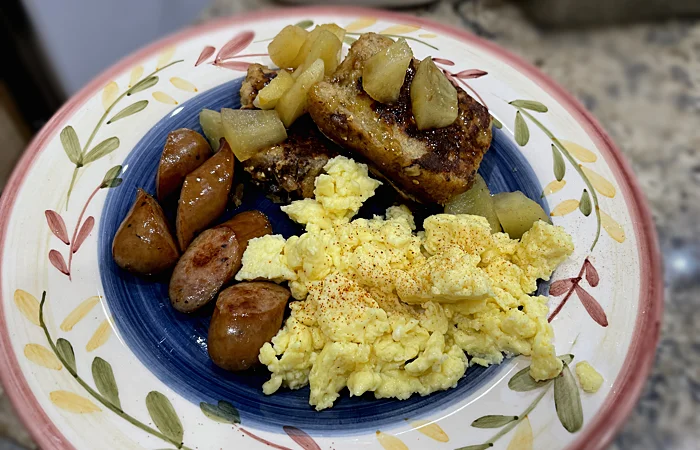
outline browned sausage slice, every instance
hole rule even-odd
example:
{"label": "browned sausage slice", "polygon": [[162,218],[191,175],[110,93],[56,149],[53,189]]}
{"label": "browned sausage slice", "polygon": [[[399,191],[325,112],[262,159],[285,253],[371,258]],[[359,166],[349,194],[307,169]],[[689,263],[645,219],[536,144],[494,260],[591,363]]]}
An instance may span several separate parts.
{"label": "browned sausage slice", "polygon": [[257,363],[259,351],[263,344],[270,341],[280,329],[286,304],[290,295],[290,290],[270,282],[245,282],[231,286],[220,293],[216,305],[208,333],[208,351],[211,359],[218,366],[224,369],[234,371],[247,369]]}
{"label": "browned sausage slice", "polygon": [[177,262],[179,254],[177,246],[169,228],[162,209],[156,200],[141,189],[138,189],[136,199],[131,209],[115,234],[112,247],[113,258],[119,267],[134,273],[145,275],[152,275],[171,268]]}
{"label": "browned sausage slice", "polygon": [[240,268],[242,256],[250,239],[272,233],[271,226],[266,216],[258,211],[246,211],[235,216],[227,222],[200,234],[190,245],[175,267],[170,282],[169,295],[174,308],[182,312],[191,312],[214,299],[218,291],[231,281]]}
{"label": "browned sausage slice", "polygon": [[161,201],[179,189],[188,174],[203,164],[213,153],[209,144],[205,138],[193,130],[182,128],[169,133],[161,157],[156,178],[156,186],[157,198]]}
{"label": "browned sausage slice", "polygon": [[190,245],[175,266],[169,285],[169,294],[172,305],[178,311],[188,313],[197,309],[214,299],[221,288],[232,279],[240,267],[242,254],[234,230],[228,227],[221,226],[202,232]]}
{"label": "browned sausage slice", "polygon": [[178,204],[176,224],[177,238],[181,249],[186,249],[194,237],[202,231],[223,213],[226,207],[233,180],[234,156],[229,146],[225,143],[218,152],[186,177],[182,188]]}
{"label": "browned sausage slice", "polygon": [[241,212],[219,226],[226,226],[233,229],[236,234],[242,252],[244,252],[248,242],[251,239],[264,236],[272,233],[271,225],[266,215],[260,211],[254,210]]}

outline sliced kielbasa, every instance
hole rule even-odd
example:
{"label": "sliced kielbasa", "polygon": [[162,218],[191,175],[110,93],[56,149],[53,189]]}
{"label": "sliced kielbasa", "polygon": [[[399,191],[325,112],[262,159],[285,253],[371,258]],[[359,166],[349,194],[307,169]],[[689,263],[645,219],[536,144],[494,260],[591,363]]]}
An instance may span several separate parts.
{"label": "sliced kielbasa", "polygon": [[290,295],[289,290],[271,282],[244,282],[229,287],[219,294],[208,334],[208,351],[211,359],[218,366],[226,370],[236,371],[248,369],[257,363],[259,351],[263,344],[270,341],[281,328],[285,307]]}

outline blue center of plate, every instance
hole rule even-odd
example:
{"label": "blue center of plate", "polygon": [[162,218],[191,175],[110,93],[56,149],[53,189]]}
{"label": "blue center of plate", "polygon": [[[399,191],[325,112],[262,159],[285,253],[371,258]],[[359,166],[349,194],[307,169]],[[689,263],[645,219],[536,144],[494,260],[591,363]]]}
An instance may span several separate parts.
{"label": "blue center of plate", "polygon": [[[407,400],[376,399],[370,394],[351,398],[345,390],[332,408],[318,412],[308,404],[309,387],[294,391],[283,389],[268,397],[262,393],[261,386],[270,376],[265,366],[239,373],[226,372],[212,364],[207,353],[207,334],[213,304],[191,315],[180,314],[171,307],[168,297],[168,280],[145,280],[123,271],[116,266],[111,255],[111,244],[117,229],[132,205],[138,187],[154,194],[157,167],[167,134],[173,130],[185,127],[201,132],[198,116],[201,109],[239,108],[240,104],[238,93],[242,78],[207,91],[184,103],[155,125],[139,142],[124,161],[124,183],[117,188],[109,190],[101,218],[99,236],[99,267],[106,300],[121,335],[132,351],[148,369],[173,390],[194,403],[228,400],[240,411],[242,422],[264,428],[277,428],[288,425],[329,434],[345,434],[367,430],[375,431],[380,426],[442,410],[465,397],[496,376],[501,366],[484,367],[471,366],[455,388],[423,397],[416,395]],[[509,136],[494,128],[493,142],[479,170],[493,193],[518,190],[547,207],[540,199],[541,187],[534,173]],[[238,209],[229,211],[221,220],[243,210],[258,209],[269,216],[274,233],[288,236],[301,233],[301,229],[281,212],[280,208],[252,186],[246,186],[243,204]],[[380,188],[358,214],[369,218],[373,214],[382,214],[396,199],[387,188]],[[174,205],[163,205],[171,218],[174,214]]]}

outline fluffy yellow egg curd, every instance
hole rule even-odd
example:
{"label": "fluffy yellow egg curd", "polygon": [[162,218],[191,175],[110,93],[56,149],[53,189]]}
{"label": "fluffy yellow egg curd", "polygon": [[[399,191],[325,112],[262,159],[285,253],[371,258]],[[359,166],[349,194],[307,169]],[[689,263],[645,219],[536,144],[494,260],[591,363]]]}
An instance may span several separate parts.
{"label": "fluffy yellow egg curd", "polygon": [[319,410],[331,407],[345,387],[353,397],[371,391],[378,398],[408,399],[413,394],[425,395],[456,386],[470,364],[488,365],[501,363],[505,357],[523,354],[531,357],[531,375],[536,381],[554,378],[562,369],[562,361],[555,356],[552,329],[547,320],[547,297],[529,295],[536,291],[538,279],[548,280],[554,269],[573,252],[572,238],[561,228],[538,220],[519,242],[502,233],[492,234],[487,220],[481,216],[438,214],[424,220],[424,231],[416,233],[412,213],[404,206],[389,207],[384,217],[350,220],[381,183],[369,177],[366,166],[340,156],[329,161],[315,183],[315,198],[296,201],[282,208],[293,220],[306,226],[306,233],[286,239],[276,234],[251,240],[244,255],[237,280],[264,279],[288,283],[296,301],[290,302],[291,314],[275,337],[261,348],[259,358],[272,374],[263,387],[265,394],[272,394],[282,387],[296,389],[310,385],[309,403]]}

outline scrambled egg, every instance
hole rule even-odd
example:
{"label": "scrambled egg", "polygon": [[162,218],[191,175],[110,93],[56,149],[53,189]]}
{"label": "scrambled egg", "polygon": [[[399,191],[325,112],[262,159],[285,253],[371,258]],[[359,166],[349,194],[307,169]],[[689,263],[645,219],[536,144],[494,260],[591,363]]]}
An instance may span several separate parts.
{"label": "scrambled egg", "polygon": [[290,304],[292,314],[275,337],[261,348],[259,357],[272,373],[262,390],[269,395],[284,387],[295,389],[310,385],[310,403],[318,410],[330,407],[346,386],[352,396],[371,391],[376,397],[405,399],[414,394],[425,395],[455,386],[470,364],[488,365],[500,363],[507,356],[522,354],[532,356],[531,375],[535,380],[553,379],[562,369],[562,361],[555,357],[552,328],[547,321],[547,298],[528,295],[536,290],[537,278],[548,279],[554,269],[573,252],[572,239],[563,229],[539,221],[517,242],[503,233],[492,234],[487,219],[478,216],[438,214],[425,219],[423,232],[416,233],[413,216],[405,206],[388,208],[385,217],[351,220],[365,200],[371,197],[380,183],[368,177],[367,167],[344,157],[335,157],[324,167],[326,173],[316,179],[315,199],[300,200],[282,208],[293,220],[306,225],[306,233],[285,240],[280,236],[265,236],[250,241],[236,280],[268,279],[278,282],[287,281],[296,300]]}
{"label": "scrambled egg", "polygon": [[590,393],[596,393],[600,388],[604,380],[602,376],[586,361],[583,361],[576,364],[575,370],[581,386],[584,391]]}
{"label": "scrambled egg", "polygon": [[329,161],[324,168],[326,173],[318,176],[315,181],[314,199],[306,199],[297,201],[281,208],[288,216],[297,222],[306,225],[307,230],[330,229],[337,223],[347,223],[357,212],[365,200],[374,195],[374,191],[381,183],[369,177],[367,166],[363,164],[355,164],[352,160],[342,157],[336,157]]}

